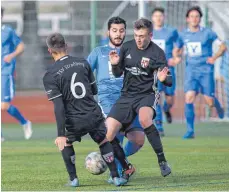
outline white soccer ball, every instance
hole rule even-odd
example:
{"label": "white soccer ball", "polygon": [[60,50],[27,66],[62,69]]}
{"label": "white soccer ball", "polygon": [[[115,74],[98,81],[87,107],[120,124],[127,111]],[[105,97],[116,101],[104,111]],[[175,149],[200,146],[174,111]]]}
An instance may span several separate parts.
{"label": "white soccer ball", "polygon": [[103,173],[107,170],[107,166],[103,159],[102,158],[101,154],[98,152],[93,152],[89,154],[88,155],[85,160],[85,166],[86,168],[91,174],[95,175],[99,175]]}

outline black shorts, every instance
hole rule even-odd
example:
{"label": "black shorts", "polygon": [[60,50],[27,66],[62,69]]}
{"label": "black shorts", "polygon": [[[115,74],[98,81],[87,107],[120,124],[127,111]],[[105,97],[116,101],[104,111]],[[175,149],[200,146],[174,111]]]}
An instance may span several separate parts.
{"label": "black shorts", "polygon": [[106,137],[107,130],[105,124],[105,122],[103,118],[101,119],[102,118],[95,120],[89,119],[85,120],[82,124],[82,122],[76,125],[75,129],[68,129],[65,134],[67,138],[67,143],[70,144],[71,144],[76,141],[81,142],[81,137],[86,136],[84,135],[89,134],[92,139],[98,144],[102,142]]}
{"label": "black shorts", "polygon": [[132,123],[136,116],[139,112],[140,108],[145,107],[151,107],[154,111],[154,115],[153,120],[156,116],[156,106],[158,102],[160,95],[161,94],[157,93],[155,94],[150,94],[133,97],[124,96],[122,95],[116,102],[113,106],[108,116],[113,118],[120,122],[122,125],[124,130],[128,127],[129,127],[131,123]]}

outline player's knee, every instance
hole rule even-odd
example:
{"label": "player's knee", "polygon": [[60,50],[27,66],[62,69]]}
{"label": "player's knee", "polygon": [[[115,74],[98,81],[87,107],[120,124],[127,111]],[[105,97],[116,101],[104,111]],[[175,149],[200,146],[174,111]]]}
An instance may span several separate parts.
{"label": "player's knee", "polygon": [[3,111],[7,111],[9,109],[10,105],[10,103],[4,102],[2,102],[1,105],[1,110]]}
{"label": "player's knee", "polygon": [[173,100],[174,102],[173,96],[166,96],[166,100],[167,104],[172,105],[173,105]]}
{"label": "player's knee", "polygon": [[214,102],[213,98],[205,98],[205,100],[208,106],[210,107],[214,107]]}
{"label": "player's knee", "polygon": [[149,118],[147,114],[144,118],[144,116],[139,118],[140,123],[143,128],[145,128],[149,127],[152,123],[152,119]]}
{"label": "player's knee", "polygon": [[140,135],[139,133],[134,142],[139,146],[142,147],[144,144],[145,140],[145,136],[143,132],[140,132]]}
{"label": "player's knee", "polygon": [[186,93],[185,98],[185,102],[188,103],[194,103],[195,98],[195,94],[191,93]]}
{"label": "player's knee", "polygon": [[141,109],[140,107],[139,114],[139,121],[142,127],[145,128],[150,127],[148,126],[152,125],[153,121],[154,111],[152,108],[148,107],[142,107]]}
{"label": "player's knee", "polygon": [[106,122],[105,122],[107,127],[107,131],[106,138],[109,140],[107,141],[112,141],[115,137],[116,135],[119,131],[121,127],[120,121],[119,123],[117,120],[116,120],[112,118],[108,117],[106,120]]}
{"label": "player's knee", "polygon": [[132,132],[129,132],[127,135],[128,140],[129,140],[135,143],[139,146],[142,147],[144,144],[145,139],[145,135],[143,131],[136,131]]}

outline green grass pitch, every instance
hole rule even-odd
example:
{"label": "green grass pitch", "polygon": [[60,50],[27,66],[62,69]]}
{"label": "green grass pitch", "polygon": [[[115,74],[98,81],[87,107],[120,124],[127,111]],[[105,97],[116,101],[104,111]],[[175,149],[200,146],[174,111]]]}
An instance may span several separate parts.
{"label": "green grass pitch", "polygon": [[144,191],[161,190],[172,191],[203,190],[210,191],[229,190],[229,123],[202,123],[196,125],[196,139],[192,140],[184,140],[180,138],[185,133],[185,125],[179,124],[165,125],[166,131],[166,137],[162,139],[167,159],[172,167],[173,175],[163,178],[160,174],[155,154],[150,147],[147,140],[142,150],[128,159],[136,166],[137,171],[135,175],[127,185],[122,187],[116,187],[107,183],[108,172],[99,176],[95,176],[88,173],[84,167],[84,160],[87,154],[93,151],[98,151],[98,147],[89,138],[85,138],[81,143],[75,143],[76,159],[77,170],[81,186],[77,189],[64,186],[68,178],[61,155],[54,144],[56,133],[55,125],[40,124],[34,125],[34,134],[32,139],[28,141],[23,139],[23,133],[19,125],[2,125],[3,130],[6,140],[2,145],[2,167],[1,171],[2,181],[1,185],[2,190],[31,191],[71,191],[69,190],[86,191],[90,190],[97,191]]}

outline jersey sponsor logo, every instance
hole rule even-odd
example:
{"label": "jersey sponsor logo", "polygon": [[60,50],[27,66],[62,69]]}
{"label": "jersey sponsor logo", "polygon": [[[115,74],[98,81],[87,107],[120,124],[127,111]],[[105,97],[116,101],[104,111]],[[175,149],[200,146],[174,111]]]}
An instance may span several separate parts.
{"label": "jersey sponsor logo", "polygon": [[145,57],[142,57],[141,64],[141,65],[143,68],[147,68],[149,64],[150,59]]}
{"label": "jersey sponsor logo", "polygon": [[126,58],[131,59],[131,55],[129,53],[126,57]]}
{"label": "jersey sponsor logo", "polygon": [[127,67],[125,68],[126,70],[131,72],[131,74],[136,75],[147,75],[149,74],[143,71],[140,70],[142,69],[135,67],[133,67],[129,68]]}
{"label": "jersey sponsor logo", "polygon": [[104,160],[109,163],[113,162],[114,161],[114,157],[113,152],[109,152],[111,153],[108,153],[104,155],[103,156]]}
{"label": "jersey sponsor logo", "polygon": [[187,48],[187,52],[188,56],[193,57],[197,56],[201,56],[202,54],[202,49],[201,42],[188,42],[186,48]]}
{"label": "jersey sponsor logo", "polygon": [[159,39],[153,39],[152,41],[157,45],[165,52],[165,46],[166,48],[165,44],[166,46],[165,41],[166,40]]}

